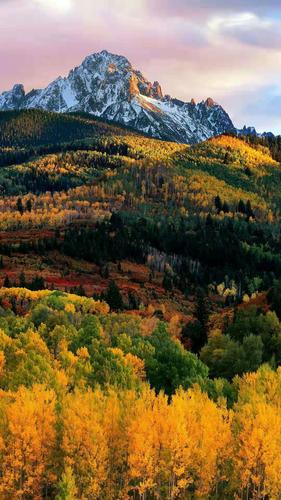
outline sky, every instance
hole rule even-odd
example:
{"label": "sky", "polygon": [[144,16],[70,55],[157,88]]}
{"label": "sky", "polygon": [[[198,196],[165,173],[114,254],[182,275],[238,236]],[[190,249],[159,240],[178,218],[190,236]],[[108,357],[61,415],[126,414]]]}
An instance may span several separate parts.
{"label": "sky", "polygon": [[151,81],[158,80],[164,92],[180,99],[188,101],[193,97],[197,102],[210,96],[226,109],[236,126],[254,126],[260,131],[271,131],[281,134],[281,0],[0,0],[0,92],[7,90],[17,83],[23,83],[26,90],[43,87],[59,76],[67,75],[70,69],[80,64],[87,55],[104,49],[127,57],[135,69],[139,69]]}

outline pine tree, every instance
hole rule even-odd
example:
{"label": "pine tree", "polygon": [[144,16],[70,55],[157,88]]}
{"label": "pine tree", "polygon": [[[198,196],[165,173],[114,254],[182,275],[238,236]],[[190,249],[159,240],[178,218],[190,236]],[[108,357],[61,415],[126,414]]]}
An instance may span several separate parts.
{"label": "pine tree", "polygon": [[212,227],[213,225],[213,221],[212,217],[210,213],[209,212],[206,218],[206,226]]}
{"label": "pine tree", "polygon": [[3,286],[4,288],[8,288],[12,286],[11,285],[9,277],[6,275],[4,281]]}
{"label": "pine tree", "polygon": [[35,291],[38,290],[43,290],[45,287],[45,283],[43,278],[39,276],[36,276],[32,281],[29,286],[30,289]]}
{"label": "pine tree", "polygon": [[198,353],[207,342],[208,338],[207,330],[208,326],[209,313],[207,301],[206,296],[203,289],[199,288],[198,287],[196,295],[197,301],[195,314],[197,321],[192,329],[190,336],[192,343],[192,351]]}
{"label": "pine tree", "polygon": [[21,214],[22,215],[24,211],[23,205],[22,203],[22,199],[19,197],[17,200],[17,209]]}
{"label": "pine tree", "polygon": [[247,213],[246,212],[246,208],[245,204],[243,200],[240,200],[238,204],[238,212],[239,212],[243,214]]}
{"label": "pine tree", "polygon": [[77,288],[75,292],[76,294],[80,296],[84,296],[86,295],[84,287],[80,284]]}
{"label": "pine tree", "polygon": [[101,265],[100,270],[100,274],[102,278],[108,279],[109,277],[109,271],[108,264],[103,264],[105,265]]}
{"label": "pine tree", "polygon": [[252,217],[253,218],[255,217],[252,209],[250,200],[248,200],[246,204],[246,213],[248,218]]}
{"label": "pine tree", "polygon": [[32,204],[31,199],[28,199],[26,203],[26,211],[27,209],[30,213],[32,210]]}
{"label": "pine tree", "polygon": [[139,305],[138,296],[137,298],[136,294],[131,291],[129,291],[128,296],[129,308],[133,310],[134,310],[138,309]]}
{"label": "pine tree", "polygon": [[229,213],[230,210],[229,207],[228,203],[225,201],[223,204],[222,211],[225,213]]}
{"label": "pine tree", "polygon": [[25,288],[27,284],[26,285],[26,280],[24,272],[21,272],[19,279],[19,285],[21,288]]}
{"label": "pine tree", "polygon": [[105,299],[111,309],[120,310],[124,308],[123,300],[118,287],[114,281],[111,281],[105,295]]}
{"label": "pine tree", "polygon": [[163,282],[163,287],[164,287],[166,291],[171,291],[173,287],[173,280],[171,274],[168,272],[166,270],[164,275]]}
{"label": "pine tree", "polygon": [[222,210],[222,205],[223,207],[221,199],[219,195],[218,194],[215,198],[215,206],[217,210],[217,211],[219,214]]}
{"label": "pine tree", "polygon": [[198,288],[196,294],[197,301],[196,308],[196,315],[197,319],[200,323],[205,330],[207,327],[208,320],[209,316],[209,313],[207,305],[206,296],[204,291],[202,288]]}

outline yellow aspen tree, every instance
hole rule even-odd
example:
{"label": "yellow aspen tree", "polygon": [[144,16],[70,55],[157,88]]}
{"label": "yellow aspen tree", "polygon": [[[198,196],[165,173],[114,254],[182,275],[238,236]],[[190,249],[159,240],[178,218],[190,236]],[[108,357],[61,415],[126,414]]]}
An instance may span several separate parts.
{"label": "yellow aspen tree", "polygon": [[156,413],[157,398],[152,390],[146,389],[141,395],[136,404],[136,415],[129,427],[129,447],[128,454],[129,476],[131,489],[137,491],[141,499],[145,500],[149,494],[153,494],[156,490],[159,470],[159,435],[157,427],[157,411]]}
{"label": "yellow aspen tree", "polygon": [[25,498],[31,496],[35,498],[41,498],[48,490],[48,486],[54,482],[56,477],[52,468],[52,456],[55,445],[55,424],[56,420],[55,407],[56,400],[54,392],[36,384],[32,389],[21,387],[16,393],[11,396],[12,400],[6,407],[6,427],[3,438],[4,442],[3,458],[1,466],[2,474],[0,485],[0,492],[4,498]]}
{"label": "yellow aspen tree", "polygon": [[0,378],[4,370],[5,362],[5,355],[3,351],[0,351]]}
{"label": "yellow aspen tree", "polygon": [[281,478],[280,474],[281,464],[281,419],[280,408],[263,402],[254,401],[253,404],[249,403],[237,407],[233,423],[233,466],[234,468],[232,482],[233,487],[237,490],[240,498],[251,498],[258,499],[267,497],[273,499],[279,499],[281,494]]}
{"label": "yellow aspen tree", "polygon": [[237,377],[233,380],[239,395],[238,400],[239,406],[248,403],[254,404],[255,401],[260,402],[264,402],[277,407],[281,407],[281,367],[278,367],[276,371],[272,369],[267,365],[262,365],[257,372],[249,373],[245,374],[242,378]]}
{"label": "yellow aspen tree", "polygon": [[78,493],[78,497],[85,499],[91,498],[92,499],[99,498],[104,484],[107,479],[107,466],[108,454],[107,439],[102,425],[103,395],[98,391],[93,392],[89,390],[86,392],[76,391],[75,393],[67,395],[63,403],[62,416],[63,435],[62,442],[62,450],[65,457],[65,464],[72,468]]}
{"label": "yellow aspen tree", "polygon": [[118,391],[111,389],[106,398],[103,414],[103,429],[107,439],[108,447],[107,478],[105,490],[105,494],[106,498],[125,499],[128,489],[129,478],[128,475],[128,456],[129,438],[128,431],[130,424],[134,417],[136,410],[136,403],[137,395],[135,391]]}
{"label": "yellow aspen tree", "polygon": [[195,486],[195,490],[198,496],[206,496],[218,491],[219,484],[226,479],[225,474],[230,455],[231,435],[231,429],[230,425],[232,416],[225,407],[220,407],[210,400],[207,395],[199,390],[192,390],[184,396],[190,397],[190,403],[187,407],[186,421],[188,421],[188,414],[191,414],[191,420],[193,419],[192,412],[195,417],[198,428],[197,440],[194,452]]}
{"label": "yellow aspen tree", "polygon": [[191,390],[187,392],[180,390],[173,398],[169,410],[167,419],[170,423],[166,432],[162,432],[162,449],[170,450],[166,464],[169,468],[169,498],[175,498],[186,493],[191,486],[198,496],[207,496],[217,489],[219,483],[223,478],[223,467],[228,455],[227,451],[231,441],[231,436],[228,411],[218,407],[214,402],[210,401],[207,395],[198,390]]}
{"label": "yellow aspen tree", "polygon": [[192,473],[193,456],[195,444],[197,440],[197,428],[195,420],[186,422],[185,400],[179,395],[174,397],[172,403],[167,409],[165,413],[158,416],[160,429],[161,449],[160,459],[161,477],[161,494],[168,498],[174,499],[179,495],[185,493],[193,482]]}

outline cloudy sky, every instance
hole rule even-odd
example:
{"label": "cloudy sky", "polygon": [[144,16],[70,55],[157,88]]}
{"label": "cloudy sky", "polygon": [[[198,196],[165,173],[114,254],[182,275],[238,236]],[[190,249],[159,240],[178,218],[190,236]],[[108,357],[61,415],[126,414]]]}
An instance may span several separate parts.
{"label": "cloudy sky", "polygon": [[86,55],[104,49],[127,56],[135,68],[140,69],[148,79],[160,81],[164,92],[185,100],[199,100],[211,96],[225,107],[237,126],[255,125],[259,131],[270,130],[281,133],[281,0],[0,0],[0,92],[8,89],[15,83],[24,83],[26,90],[44,86],[60,75],[65,75],[73,67],[79,65]]}

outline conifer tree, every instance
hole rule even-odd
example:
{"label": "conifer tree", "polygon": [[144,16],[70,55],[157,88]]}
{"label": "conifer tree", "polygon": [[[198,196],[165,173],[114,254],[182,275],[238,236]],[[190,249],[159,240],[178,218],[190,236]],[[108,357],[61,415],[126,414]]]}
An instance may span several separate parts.
{"label": "conifer tree", "polygon": [[122,297],[118,287],[114,281],[111,281],[105,295],[105,299],[111,309],[117,310],[121,310],[124,306]]}
{"label": "conifer tree", "polygon": [[17,209],[20,213],[22,215],[24,211],[23,205],[22,203],[22,199],[19,197],[17,200]]}
{"label": "conifer tree", "polygon": [[6,288],[9,288],[11,285],[9,277],[6,275],[4,281],[3,285],[5,289]]}
{"label": "conifer tree", "polygon": [[222,210],[222,205],[223,207],[221,199],[219,195],[218,194],[215,198],[215,206],[217,210],[217,211],[219,214]]}

